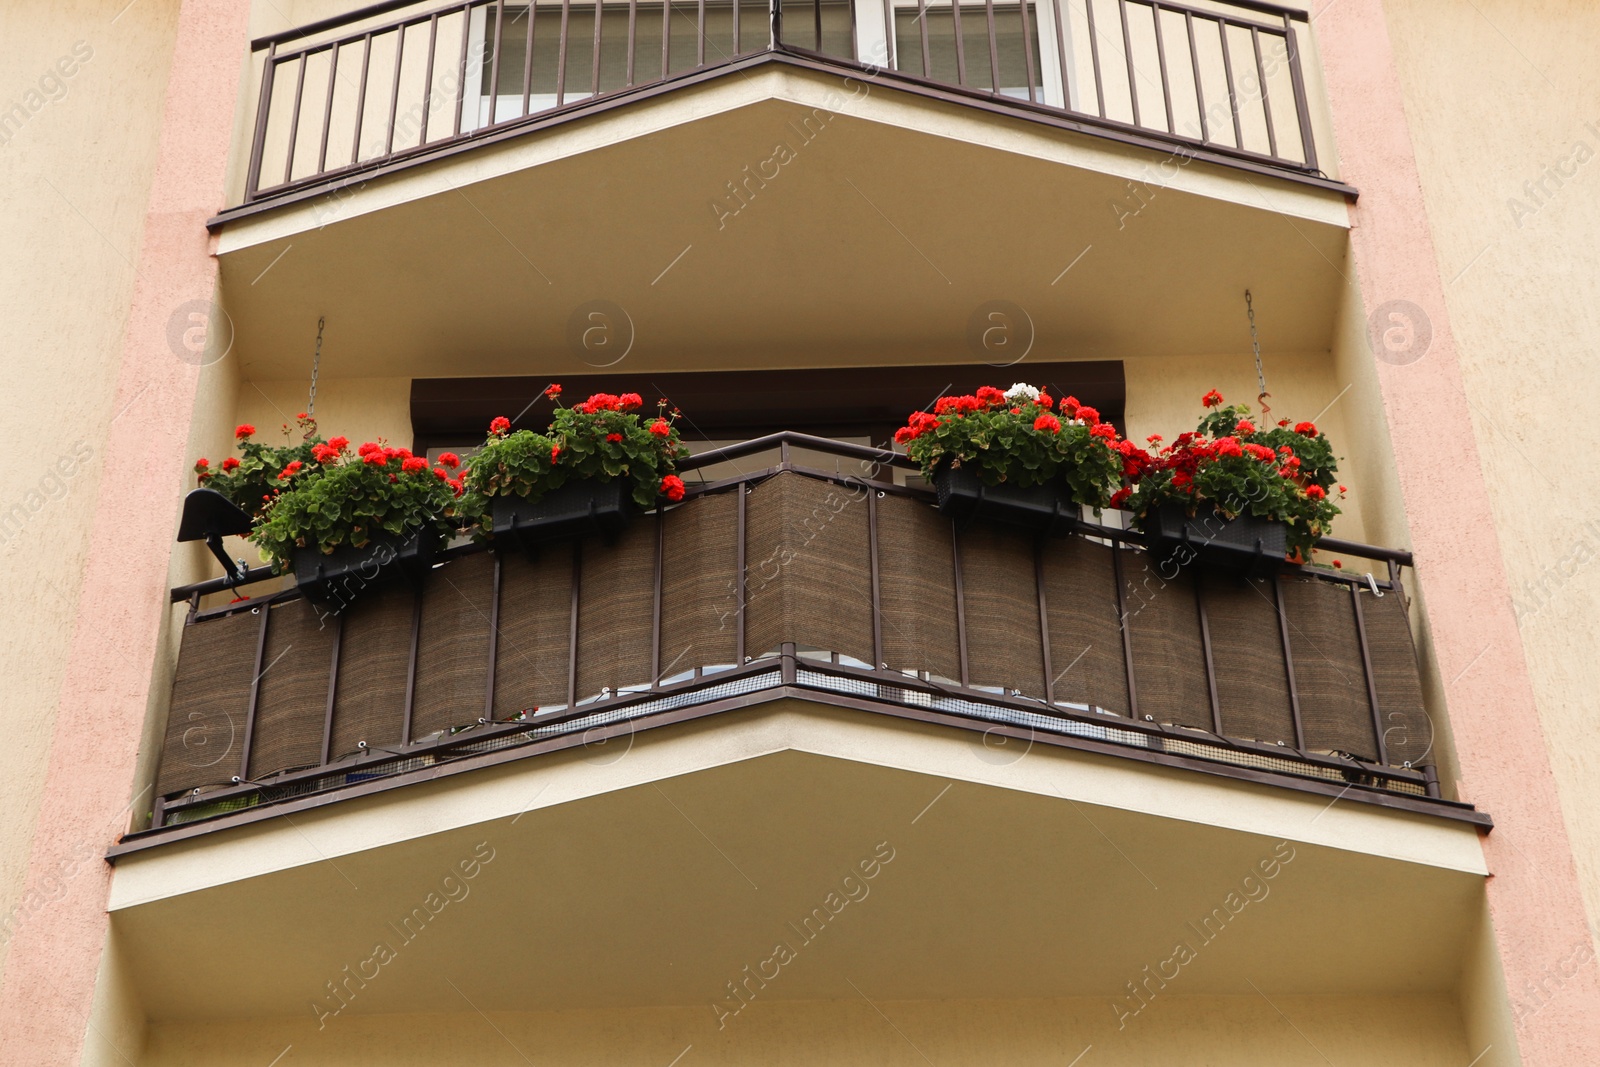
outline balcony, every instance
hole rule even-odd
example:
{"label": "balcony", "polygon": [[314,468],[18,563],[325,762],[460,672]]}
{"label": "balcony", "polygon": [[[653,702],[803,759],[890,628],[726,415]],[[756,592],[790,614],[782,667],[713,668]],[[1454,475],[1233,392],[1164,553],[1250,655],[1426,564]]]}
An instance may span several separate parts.
{"label": "balcony", "polygon": [[545,0],[545,4],[477,0],[423,9],[415,1],[382,3],[254,40],[260,77],[242,202],[247,205],[378,173],[691,84],[771,62],[849,74],[911,93],[992,109],[1135,145],[1159,147],[1186,165],[1194,157],[1343,188],[1325,178],[1317,149],[1319,117],[1309,93],[1302,47],[1306,13],[1255,0],[1190,5],[1149,0],[810,0],[782,5],[776,0]]}
{"label": "balcony", "polygon": [[[706,453],[689,462],[689,470],[726,470],[745,457],[777,450],[778,465],[702,482],[680,504],[640,518],[613,544],[566,542],[529,555],[461,545],[417,583],[391,582],[353,589],[347,607],[317,607],[292,589],[202,612],[195,609],[219,581],[173,591],[190,602],[158,778],[154,824],[120,846],[124,849],[559,750],[616,743],[626,747],[639,732],[787,699],[977,732],[985,746],[1053,746],[1486,823],[1471,807],[1441,800],[1431,765],[1433,744],[1399,575],[1408,554],[1325,539],[1322,547],[1377,561],[1384,578],[1303,567],[1253,581],[1149,563],[1137,533],[1101,526],[1055,540],[980,522],[957,529],[933,508],[930,493],[895,475],[910,462],[895,453],[786,433]],[[834,470],[799,466],[794,456],[832,455]]]}

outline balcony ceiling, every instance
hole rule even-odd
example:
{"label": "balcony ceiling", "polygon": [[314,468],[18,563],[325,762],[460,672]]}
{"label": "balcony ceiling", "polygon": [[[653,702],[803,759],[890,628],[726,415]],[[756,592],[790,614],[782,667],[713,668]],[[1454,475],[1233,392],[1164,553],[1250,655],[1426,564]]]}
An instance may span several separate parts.
{"label": "balcony ceiling", "polygon": [[[788,1000],[853,998],[850,982],[876,999],[1115,996],[1184,941],[1199,947],[1176,992],[1250,994],[1250,984],[1277,993],[1411,993],[1452,991],[1481,897],[1481,876],[1447,861],[1477,852],[1471,829],[1245,786],[1208,782],[1061,751],[1000,749],[965,731],[863,720],[860,716],[792,704],[718,725],[681,725],[594,750],[580,750],[475,775],[515,804],[495,805],[461,781],[408,790],[405,811],[359,801],[118,860],[112,905],[121,948],[151,1019],[223,1019],[248,1003],[255,1015],[303,1016],[331,982],[390,943],[396,953],[348,1009],[365,1014],[466,1010],[446,978],[480,1011],[713,1003],[729,982],[789,941],[797,957],[761,995]],[[1293,841],[1294,858],[1209,946],[1190,928],[1237,891],[1281,836]],[[895,856],[809,945],[791,930],[883,841]],[[494,859],[406,945],[392,929],[484,841]],[[185,892],[152,893],[166,869],[199,877]],[[575,796],[574,789],[631,777],[634,785]],[[1177,816],[1156,811],[1186,790]]]}
{"label": "balcony ceiling", "polygon": [[[968,324],[985,301],[1005,300],[1025,311],[1034,324],[1033,354],[1050,360],[1239,351],[1249,344],[1240,296],[1253,289],[1268,350],[1315,352],[1329,348],[1344,259],[1346,213],[1338,194],[1198,162],[1182,166],[1161,154],[942,101],[914,99],[885,86],[840,103],[858,85],[827,75],[768,67],[719,79],[373,180],[353,191],[233,219],[219,235],[223,291],[244,375],[258,380],[306,375],[319,314],[328,318],[322,373],[339,377],[485,375],[580,371],[600,363],[569,341],[569,325],[580,306],[602,299],[627,311],[635,336],[627,357],[638,370],[973,360]],[[718,217],[746,166],[773,176],[736,215]],[[837,113],[805,140],[797,131],[814,106],[831,104]],[[781,142],[794,153],[787,163],[770,164]]]}

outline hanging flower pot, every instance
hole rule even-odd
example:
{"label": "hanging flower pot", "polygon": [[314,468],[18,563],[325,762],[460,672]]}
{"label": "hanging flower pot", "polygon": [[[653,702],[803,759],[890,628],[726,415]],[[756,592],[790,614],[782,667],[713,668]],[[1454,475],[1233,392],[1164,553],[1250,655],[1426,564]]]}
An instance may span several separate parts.
{"label": "hanging flower pot", "polygon": [[1017,488],[1003,484],[996,486],[986,485],[970,467],[945,465],[934,473],[939,512],[963,523],[978,519],[1003,523],[1045,533],[1054,537],[1066,536],[1081,527],[1078,505],[1072,501],[1065,486],[1056,484]]}
{"label": "hanging flower pot", "polygon": [[494,418],[484,445],[473,454],[464,477],[463,513],[475,520],[481,533],[526,548],[554,540],[575,537],[616,538],[640,510],[655,506],[660,498],[673,502],[683,499],[686,487],[674,472],[677,462],[688,455],[675,428],[676,410],[668,412],[667,400],[660,401],[656,416],[643,418],[636,413],[644,403],[638,394],[596,394],[570,409],[560,403],[560,385],[551,385],[545,393],[556,405],[547,431],[512,430],[509,418]]}
{"label": "hanging flower pot", "polygon": [[[1208,410],[1194,431],[1184,433],[1152,454],[1136,449],[1129,454],[1125,477],[1128,484],[1112,498],[1111,505],[1126,509],[1147,538],[1149,549],[1158,559],[1186,564],[1192,561],[1237,572],[1266,575],[1291,562],[1305,560],[1340,510],[1328,492],[1337,486],[1336,461],[1330,444],[1310,421],[1257,428],[1244,405],[1225,406],[1221,394],[1212,389],[1201,401]],[[1152,435],[1150,445],[1162,446],[1162,438]]]}
{"label": "hanging flower pot", "polygon": [[297,586],[308,598],[337,611],[353,602],[361,592],[379,582],[403,576],[417,579],[430,568],[438,543],[438,536],[432,530],[402,539],[390,538],[376,539],[359,548],[344,545],[327,555],[315,548],[296,548],[292,556],[292,566]]}
{"label": "hanging flower pot", "polygon": [[492,532],[496,538],[506,537],[526,547],[569,537],[596,536],[608,542],[614,540],[628,525],[638,510],[632,496],[632,483],[616,479],[605,481],[586,479],[565,484],[534,499],[521,496],[496,496],[492,498]]}
{"label": "hanging flower pot", "polygon": [[1283,567],[1287,551],[1288,529],[1286,524],[1245,514],[1231,518],[1204,505],[1196,515],[1190,515],[1182,503],[1166,502],[1148,513],[1143,523],[1151,555],[1164,564],[1174,563],[1181,566],[1195,561],[1210,567],[1265,578]]}
{"label": "hanging flower pot", "polygon": [[940,397],[932,412],[916,411],[894,436],[937,489],[939,511],[960,521],[982,518],[1063,536],[1080,527],[1079,507],[1098,509],[1106,506],[1124,468],[1123,446],[1114,427],[1100,420],[1099,412],[1069,396],[1058,403],[1043,390],[1019,382],[1008,391],[985,385],[972,395]]}
{"label": "hanging flower pot", "polygon": [[250,536],[277,573],[292,573],[300,590],[313,599],[340,610],[371,584],[402,574],[418,576],[429,568],[434,552],[457,524],[454,519],[459,481],[449,475],[459,460],[447,452],[437,467],[403,449],[368,441],[352,456],[343,437],[313,446],[311,463],[292,462],[277,476],[282,488],[276,492]]}

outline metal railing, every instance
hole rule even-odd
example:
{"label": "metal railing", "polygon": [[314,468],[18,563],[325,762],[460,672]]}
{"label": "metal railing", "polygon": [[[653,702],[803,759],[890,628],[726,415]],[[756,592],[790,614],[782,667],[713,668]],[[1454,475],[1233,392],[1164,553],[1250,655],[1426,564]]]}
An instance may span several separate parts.
{"label": "metal railing", "polygon": [[464,145],[476,138],[624,94],[658,90],[681,79],[765,56],[813,62],[888,82],[1004,102],[1022,111],[1071,118],[1075,127],[1195,154],[1311,175],[1320,174],[1296,24],[1305,13],[1253,0],[1185,4],[1158,0],[613,0],[472,0],[418,11],[418,0],[389,1],[251,42],[263,54],[245,196],[246,203],[332,182]]}
{"label": "metal railing", "polygon": [[[1156,568],[1136,532],[1092,524],[1057,540],[981,523],[965,528],[937,515],[927,490],[897,484],[886,472],[912,464],[896,453],[797,434],[779,434],[695,456],[690,472],[776,451],[777,464],[701,482],[679,504],[641,517],[617,545],[551,544],[534,560],[509,547],[459,546],[414,586],[394,580],[337,613],[317,612],[293,589],[207,611],[194,610],[216,582],[173,589],[173,601],[192,601],[158,779],[154,830],[293,800],[319,801],[552,748],[563,747],[787,696],[1236,776],[1360,794],[1380,802],[1441,804],[1399,573],[1410,554],[1340,541],[1321,544],[1388,566],[1386,577],[1303,567],[1252,582]],[[836,456],[834,470],[797,465],[801,453]]]}
{"label": "metal railing", "polygon": [[[928,79],[1052,106],[1131,130],[1163,134],[1180,144],[1221,151],[1310,172],[1319,170],[1294,21],[1303,14],[1265,3],[1222,3],[1201,7],[1158,0],[1051,0],[1047,3],[982,0],[886,0],[893,30],[891,56],[895,69]],[[1273,97],[1278,98],[1279,118],[1273,118]]]}

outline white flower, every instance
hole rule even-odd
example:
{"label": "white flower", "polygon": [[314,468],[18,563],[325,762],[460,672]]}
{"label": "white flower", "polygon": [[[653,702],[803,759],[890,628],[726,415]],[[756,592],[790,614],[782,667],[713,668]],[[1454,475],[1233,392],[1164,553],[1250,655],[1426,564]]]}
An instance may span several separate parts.
{"label": "white flower", "polygon": [[1040,395],[1040,389],[1027,384],[1018,382],[1009,388],[1006,392],[1006,399],[1014,401],[1026,400],[1030,402],[1036,402]]}

